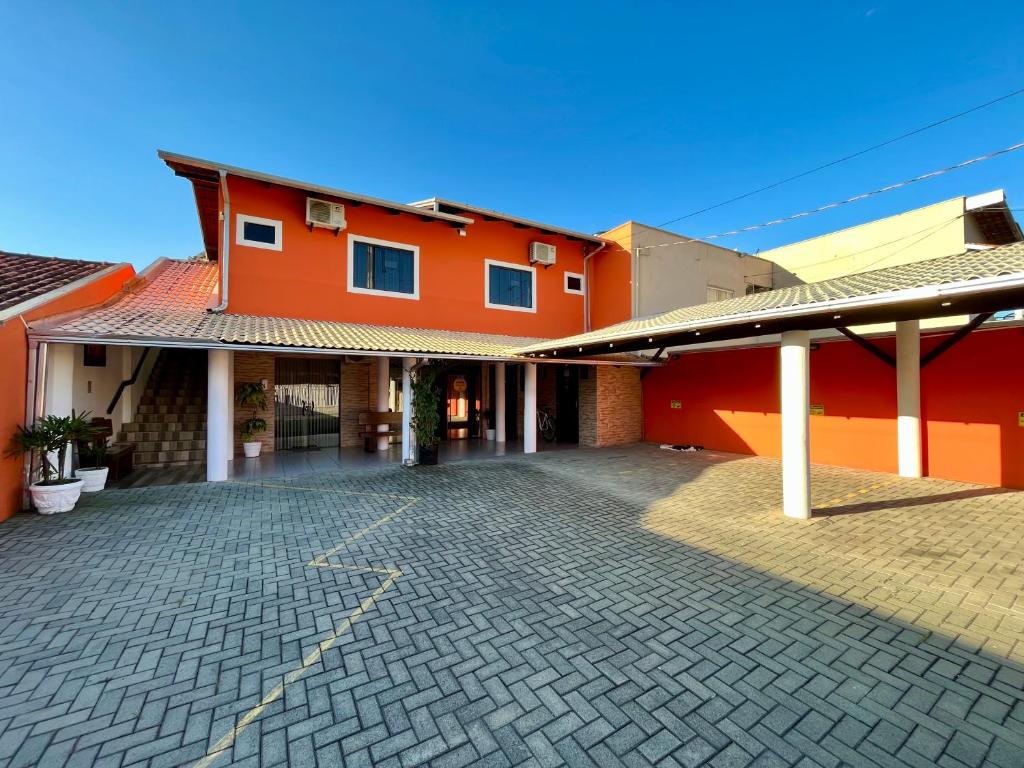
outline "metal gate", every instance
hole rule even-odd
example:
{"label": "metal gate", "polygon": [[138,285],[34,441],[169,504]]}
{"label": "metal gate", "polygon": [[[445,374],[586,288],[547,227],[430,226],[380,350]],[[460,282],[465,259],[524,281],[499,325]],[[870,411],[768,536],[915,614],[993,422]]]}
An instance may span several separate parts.
{"label": "metal gate", "polygon": [[279,358],[275,360],[274,406],[275,420],[275,446],[276,450],[297,449],[312,449],[338,446],[340,429],[340,362],[335,359],[297,358]]}

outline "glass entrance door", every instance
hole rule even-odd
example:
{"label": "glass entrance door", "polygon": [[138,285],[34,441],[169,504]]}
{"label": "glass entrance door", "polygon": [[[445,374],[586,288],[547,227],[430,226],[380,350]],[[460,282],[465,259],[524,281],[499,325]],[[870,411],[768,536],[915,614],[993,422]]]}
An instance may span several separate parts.
{"label": "glass entrance door", "polygon": [[276,450],[299,449],[315,449],[338,446],[340,433],[340,367],[337,359],[287,358],[280,357],[275,360],[274,408],[275,420],[275,446]]}

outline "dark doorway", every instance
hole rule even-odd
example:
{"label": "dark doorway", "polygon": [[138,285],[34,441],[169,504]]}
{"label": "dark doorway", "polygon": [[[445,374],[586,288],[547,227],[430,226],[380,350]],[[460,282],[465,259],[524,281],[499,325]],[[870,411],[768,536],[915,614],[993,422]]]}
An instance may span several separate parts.
{"label": "dark doorway", "polygon": [[578,444],[579,438],[579,365],[563,365],[556,368],[556,430],[557,442]]}
{"label": "dark doorway", "polygon": [[506,440],[511,441],[518,439],[520,432],[519,428],[520,418],[519,410],[520,378],[521,367],[517,365],[506,365],[506,377],[505,388],[506,392],[505,403]]}
{"label": "dark doorway", "polygon": [[313,449],[338,446],[340,433],[339,408],[340,386],[340,369],[338,360],[318,358],[288,358],[278,357],[275,361],[274,404],[274,418],[275,446],[276,450],[299,449]]}

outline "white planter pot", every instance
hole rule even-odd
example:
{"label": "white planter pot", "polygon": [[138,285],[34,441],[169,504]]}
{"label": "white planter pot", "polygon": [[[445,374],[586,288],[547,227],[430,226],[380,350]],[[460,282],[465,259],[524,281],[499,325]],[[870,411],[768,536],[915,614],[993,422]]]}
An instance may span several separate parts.
{"label": "white planter pot", "polygon": [[252,458],[259,457],[262,447],[262,443],[258,441],[252,442],[243,442],[243,446],[244,456],[247,458]]}
{"label": "white planter pot", "polygon": [[33,504],[38,512],[45,515],[71,511],[79,499],[83,484],[81,479],[74,482],[57,485],[47,485],[31,484],[30,489]]}
{"label": "white planter pot", "polygon": [[103,490],[108,477],[109,467],[100,467],[98,468],[80,468],[76,470],[75,476],[83,481],[82,492],[87,493],[97,492]]}
{"label": "white planter pot", "polygon": [[495,441],[496,437],[496,430],[492,428],[486,429],[486,437],[487,441]]}

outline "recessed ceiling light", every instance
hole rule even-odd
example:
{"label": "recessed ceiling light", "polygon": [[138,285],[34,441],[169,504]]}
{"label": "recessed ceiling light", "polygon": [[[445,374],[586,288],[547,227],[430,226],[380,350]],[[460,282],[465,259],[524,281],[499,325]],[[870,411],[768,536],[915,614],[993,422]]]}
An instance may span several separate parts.
{"label": "recessed ceiling light", "polygon": [[945,301],[941,303],[942,308],[943,307],[947,307],[950,306],[952,302],[950,301]]}

